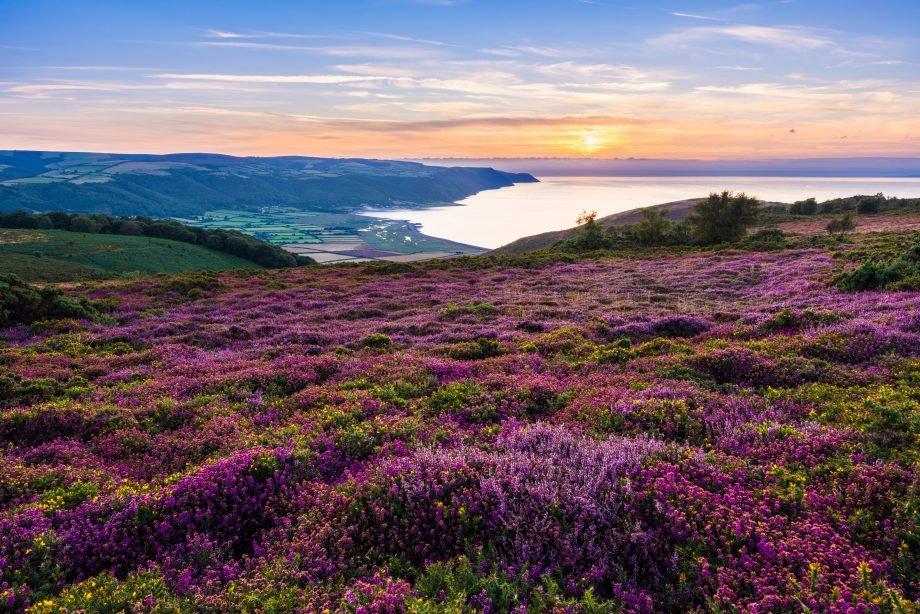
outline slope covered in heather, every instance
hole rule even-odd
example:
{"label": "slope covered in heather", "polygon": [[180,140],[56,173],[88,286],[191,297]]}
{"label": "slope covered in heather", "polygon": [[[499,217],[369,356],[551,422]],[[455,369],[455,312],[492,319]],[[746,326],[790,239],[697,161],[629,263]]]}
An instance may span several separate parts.
{"label": "slope covered in heather", "polygon": [[37,611],[124,609],[183,611],[503,612],[522,605],[535,612],[768,611],[909,611],[918,598],[917,483],[920,357],[920,293],[913,291],[840,292],[832,279],[862,259],[898,254],[918,240],[917,233],[878,232],[845,239],[804,238],[769,251],[658,249],[593,259],[564,254],[471,258],[419,265],[374,264],[97,285],[73,292],[115,307],[106,321],[8,329],[2,332],[0,394],[0,598],[9,608]]}

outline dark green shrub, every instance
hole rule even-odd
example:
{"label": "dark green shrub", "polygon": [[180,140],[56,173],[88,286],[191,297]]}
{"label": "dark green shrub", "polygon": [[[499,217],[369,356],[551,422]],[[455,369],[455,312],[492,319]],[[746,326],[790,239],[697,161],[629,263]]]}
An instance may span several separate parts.
{"label": "dark green shrub", "polygon": [[213,272],[203,271],[173,276],[164,278],[156,285],[156,289],[161,292],[174,292],[193,299],[199,298],[207,292],[212,292],[225,288],[226,284],[220,280],[219,276]]}
{"label": "dark green shrub", "polygon": [[831,234],[840,233],[844,233],[852,230],[856,227],[851,214],[848,213],[840,218],[835,219],[828,223],[826,227],[827,232]]}
{"label": "dark green shrub", "polygon": [[840,290],[847,292],[853,292],[873,290],[908,291],[920,290],[920,242],[910,248],[898,258],[886,261],[874,259],[864,261],[855,269],[836,276],[835,283]]}
{"label": "dark green shrub", "polygon": [[381,333],[373,333],[364,337],[361,341],[361,346],[368,348],[382,350],[387,350],[393,348],[393,343],[391,339],[388,335]]}
{"label": "dark green shrub", "polygon": [[502,355],[503,351],[500,344],[497,340],[484,337],[480,337],[474,341],[464,342],[452,345],[448,350],[448,355],[457,360],[478,360]]}
{"label": "dark green shrub", "polygon": [[802,201],[798,201],[790,205],[789,209],[789,213],[795,215],[813,215],[817,213],[818,209],[818,205],[816,199],[812,197]]}
{"label": "dark green shrub", "polygon": [[784,232],[777,228],[769,228],[758,231],[746,238],[743,243],[745,247],[751,248],[757,250],[764,250],[781,249],[787,246],[786,236]]}
{"label": "dark green shrub", "polygon": [[869,214],[876,213],[885,205],[886,200],[883,194],[880,193],[873,196],[864,196],[859,199],[856,206],[857,213],[862,214]]}
{"label": "dark green shrub", "polygon": [[0,326],[10,326],[40,321],[70,318],[75,319],[93,319],[98,316],[97,310],[84,300],[77,300],[64,296],[59,289],[49,287],[41,288],[28,284],[14,275],[0,274]]}

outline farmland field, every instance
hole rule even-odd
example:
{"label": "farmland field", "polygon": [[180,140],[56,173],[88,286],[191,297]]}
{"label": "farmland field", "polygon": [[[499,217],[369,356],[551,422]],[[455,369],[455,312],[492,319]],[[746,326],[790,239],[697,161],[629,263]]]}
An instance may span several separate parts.
{"label": "farmland field", "polygon": [[196,219],[182,219],[186,223],[212,229],[222,228],[238,230],[270,243],[281,246],[294,253],[308,256],[321,263],[356,262],[371,260],[388,260],[419,259],[481,253],[482,249],[422,234],[414,224],[399,220],[386,220],[351,214],[326,213],[317,211],[300,211],[281,208],[266,208],[261,211],[221,210],[210,211]]}

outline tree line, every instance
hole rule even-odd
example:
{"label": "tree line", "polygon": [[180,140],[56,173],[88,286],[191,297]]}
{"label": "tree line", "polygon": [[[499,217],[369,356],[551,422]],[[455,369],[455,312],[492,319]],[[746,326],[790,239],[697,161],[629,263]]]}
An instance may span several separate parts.
{"label": "tree line", "polygon": [[920,198],[908,198],[886,197],[882,192],[874,195],[859,195],[841,198],[831,199],[818,203],[814,197],[792,203],[788,208],[788,213],[795,215],[813,215],[847,213],[854,213],[862,215],[899,210],[920,209]]}
{"label": "tree line", "polygon": [[24,210],[0,214],[0,228],[63,230],[83,233],[138,236],[167,239],[195,245],[241,258],[269,268],[285,268],[313,264],[310,258],[289,253],[281,248],[234,230],[200,228],[186,225],[175,220],[151,218],[142,216],[128,217],[55,211],[44,213],[31,213]]}

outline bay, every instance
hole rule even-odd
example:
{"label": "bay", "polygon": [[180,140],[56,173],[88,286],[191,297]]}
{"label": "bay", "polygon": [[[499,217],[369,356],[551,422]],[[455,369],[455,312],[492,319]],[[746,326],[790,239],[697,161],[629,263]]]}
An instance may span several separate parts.
{"label": "bay", "polygon": [[425,234],[486,248],[496,248],[521,237],[574,226],[581,211],[594,211],[603,216],[640,207],[705,196],[714,191],[728,190],[747,193],[763,200],[789,202],[814,197],[819,200],[863,194],[883,193],[887,196],[920,197],[920,178],[694,177],[546,177],[538,183],[520,184],[506,188],[481,192],[454,205],[424,209],[369,210],[364,214],[380,218],[406,220],[419,224]]}

